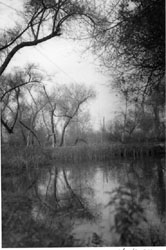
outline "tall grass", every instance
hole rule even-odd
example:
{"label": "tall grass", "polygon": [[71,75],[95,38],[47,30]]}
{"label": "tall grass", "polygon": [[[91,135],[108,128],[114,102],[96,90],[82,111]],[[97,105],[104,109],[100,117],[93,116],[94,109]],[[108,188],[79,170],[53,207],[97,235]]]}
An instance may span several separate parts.
{"label": "tall grass", "polygon": [[151,144],[127,144],[116,143],[112,144],[95,144],[71,146],[58,147],[54,148],[46,147],[48,148],[36,147],[25,148],[15,147],[2,147],[2,171],[5,164],[5,169],[9,168],[11,173],[11,170],[15,171],[22,168],[31,167],[36,168],[48,165],[53,161],[65,163],[71,163],[89,161],[101,161],[110,160],[116,158],[140,158],[152,156],[159,156],[165,154],[165,149],[163,144],[163,146]]}
{"label": "tall grass", "polygon": [[52,151],[52,156],[56,161],[66,163],[68,162],[71,163],[87,161],[99,161],[110,160],[114,158],[139,158],[149,156],[156,156],[163,152],[163,149],[155,146],[153,145],[143,145],[137,144],[139,145],[125,144],[93,144],[93,145],[71,146],[66,147],[56,148]]}

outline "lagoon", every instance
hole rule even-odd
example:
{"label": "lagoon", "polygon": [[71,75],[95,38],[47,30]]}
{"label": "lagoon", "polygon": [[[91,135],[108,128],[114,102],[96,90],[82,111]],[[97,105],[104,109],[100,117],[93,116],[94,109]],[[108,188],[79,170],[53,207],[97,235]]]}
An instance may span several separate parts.
{"label": "lagoon", "polygon": [[[104,246],[139,245],[161,245],[165,244],[165,209],[166,211],[165,196],[166,178],[164,166],[164,159],[152,158],[147,158],[143,160],[129,160],[125,159],[106,162],[90,162],[75,164],[65,164],[65,165],[54,163],[41,170],[37,185],[37,193],[40,202],[35,201],[32,207],[31,215],[34,221],[44,225],[52,230],[56,230],[60,223],[63,230],[66,230],[68,237],[72,242],[72,246]],[[51,213],[50,210],[56,210]]]}

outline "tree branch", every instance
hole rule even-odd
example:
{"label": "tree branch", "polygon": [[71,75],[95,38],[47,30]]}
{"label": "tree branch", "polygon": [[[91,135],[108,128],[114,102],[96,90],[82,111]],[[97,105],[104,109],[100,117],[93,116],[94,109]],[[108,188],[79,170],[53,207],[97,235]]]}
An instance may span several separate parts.
{"label": "tree branch", "polygon": [[34,131],[26,125],[20,120],[19,119],[20,124],[32,133],[38,142],[41,147],[41,145],[40,141]]}
{"label": "tree branch", "polygon": [[6,95],[7,94],[16,89],[21,87],[22,86],[23,86],[29,83],[40,83],[40,82],[36,80],[34,81],[32,81],[28,80],[28,81],[21,84],[13,87],[8,90],[2,95],[1,100],[1,102]]}
{"label": "tree branch", "polygon": [[9,53],[4,62],[0,68],[0,75],[2,75],[2,74],[6,68],[13,57],[16,53],[18,51],[22,48],[32,46],[36,46],[36,45],[46,41],[56,36],[60,36],[59,32],[56,29],[56,31],[44,37],[37,40],[31,41],[23,42],[15,46]]}

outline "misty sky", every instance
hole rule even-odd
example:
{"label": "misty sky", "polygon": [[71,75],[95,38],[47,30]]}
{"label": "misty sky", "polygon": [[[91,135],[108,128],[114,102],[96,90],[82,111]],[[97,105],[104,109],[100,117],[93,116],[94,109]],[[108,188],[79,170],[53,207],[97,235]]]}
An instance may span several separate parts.
{"label": "misty sky", "polygon": [[[98,62],[93,54],[89,51],[85,53],[86,45],[83,41],[74,41],[70,39],[58,38],[57,37],[34,47],[26,48],[21,49],[14,57],[5,72],[10,71],[14,67],[18,66],[22,67],[28,63],[34,63],[38,64],[41,69],[45,71],[49,74],[53,76],[53,81],[49,83],[51,87],[52,86],[57,83],[80,83],[84,84],[88,86],[92,86],[96,91],[97,95],[95,100],[91,101],[89,107],[92,119],[92,123],[94,128],[99,128],[104,116],[105,118],[106,124],[115,116],[116,112],[119,108],[119,100],[115,92],[111,88],[106,86],[111,82],[111,77],[110,77],[102,72],[99,66],[99,60]],[[16,10],[21,10],[23,1],[19,0],[0,0],[0,30],[9,27],[13,27],[14,23],[19,21],[19,17],[17,14]]]}

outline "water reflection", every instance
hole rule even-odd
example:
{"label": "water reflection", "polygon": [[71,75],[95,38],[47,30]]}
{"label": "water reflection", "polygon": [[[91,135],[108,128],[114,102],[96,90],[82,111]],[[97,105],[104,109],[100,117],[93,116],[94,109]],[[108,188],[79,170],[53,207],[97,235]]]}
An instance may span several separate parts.
{"label": "water reflection", "polygon": [[[165,192],[164,163],[160,159],[152,160],[149,159],[145,161],[115,161],[107,163],[87,164],[64,166],[57,166],[53,165],[51,169],[42,171],[38,184],[37,191],[42,203],[34,204],[32,211],[33,218],[43,223],[50,221],[51,226],[53,227],[62,221],[62,216],[68,224],[67,228],[74,237],[76,245],[89,246],[102,246],[125,245],[144,245],[144,243],[151,245],[155,245],[154,238],[157,229],[158,235],[156,241],[158,245],[165,244],[164,239],[165,219]],[[57,224],[57,217],[59,219]],[[134,242],[131,240],[135,238]]]}
{"label": "water reflection", "polygon": [[[159,215],[164,216],[164,214],[166,210],[166,198],[165,194],[166,188],[165,184],[164,169],[160,160],[156,160],[155,164],[157,168],[157,188],[154,189],[154,197],[156,200],[156,204],[158,211]],[[156,187],[155,185],[154,187]],[[156,198],[157,196],[157,200]]]}

